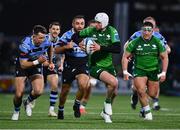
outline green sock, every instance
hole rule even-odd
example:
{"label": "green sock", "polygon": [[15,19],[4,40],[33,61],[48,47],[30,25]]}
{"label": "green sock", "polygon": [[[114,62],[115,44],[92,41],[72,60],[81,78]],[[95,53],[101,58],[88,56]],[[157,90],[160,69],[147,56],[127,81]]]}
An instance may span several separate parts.
{"label": "green sock", "polygon": [[88,103],[83,101],[81,104],[85,107],[87,104]]}
{"label": "green sock", "polygon": [[106,98],[105,102],[107,103],[111,103],[111,98]]}

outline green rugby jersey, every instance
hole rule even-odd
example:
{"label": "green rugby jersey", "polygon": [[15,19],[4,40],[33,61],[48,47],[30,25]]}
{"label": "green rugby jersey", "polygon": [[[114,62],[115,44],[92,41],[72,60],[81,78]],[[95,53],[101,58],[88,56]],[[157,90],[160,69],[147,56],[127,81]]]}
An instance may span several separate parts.
{"label": "green rugby jersey", "polygon": [[[111,26],[107,26],[105,30],[101,31],[103,30],[96,30],[96,28],[94,27],[88,27],[83,30],[79,32],[80,37],[92,37],[96,43],[97,43],[102,46],[106,46],[111,45],[116,42],[120,42],[119,36],[117,30]],[[107,67],[112,65],[112,53],[107,52],[103,51],[97,51],[93,53],[90,57],[90,66],[97,66],[95,65],[102,67]]]}
{"label": "green rugby jersey", "polygon": [[134,54],[134,67],[138,68],[143,70],[150,71],[154,70],[159,69],[159,54],[166,51],[165,47],[163,45],[160,40],[152,36],[150,40],[145,40],[141,37],[138,38],[132,41],[130,41],[126,48],[126,51]]}

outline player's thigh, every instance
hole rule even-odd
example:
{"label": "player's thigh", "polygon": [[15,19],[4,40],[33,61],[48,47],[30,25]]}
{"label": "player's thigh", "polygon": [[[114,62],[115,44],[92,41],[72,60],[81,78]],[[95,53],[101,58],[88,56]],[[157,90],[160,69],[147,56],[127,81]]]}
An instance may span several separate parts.
{"label": "player's thigh", "polygon": [[146,92],[146,86],[148,78],[144,76],[145,77],[135,77],[134,80],[134,87],[135,87],[137,91],[141,93]]}
{"label": "player's thigh", "polygon": [[36,75],[32,75],[30,78],[31,80],[31,84],[34,92],[37,93],[42,93],[44,86],[44,82],[43,75],[39,74],[34,74]]}
{"label": "player's thigh", "polygon": [[159,90],[159,81],[152,81],[148,80],[148,82],[147,86],[149,86],[147,88],[149,96],[154,97],[156,96]]}

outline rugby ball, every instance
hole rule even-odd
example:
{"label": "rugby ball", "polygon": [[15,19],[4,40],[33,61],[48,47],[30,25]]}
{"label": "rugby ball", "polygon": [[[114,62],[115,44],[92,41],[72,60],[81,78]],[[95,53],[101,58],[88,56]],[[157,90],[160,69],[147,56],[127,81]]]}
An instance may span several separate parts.
{"label": "rugby ball", "polygon": [[88,54],[92,54],[93,52],[91,49],[91,47],[94,43],[95,42],[91,39],[93,38],[85,38],[84,41],[85,52]]}

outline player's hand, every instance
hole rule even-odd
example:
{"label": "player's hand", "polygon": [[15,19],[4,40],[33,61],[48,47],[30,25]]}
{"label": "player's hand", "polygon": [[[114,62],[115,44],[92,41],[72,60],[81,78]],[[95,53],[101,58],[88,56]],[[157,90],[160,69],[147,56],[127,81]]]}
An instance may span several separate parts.
{"label": "player's hand", "polygon": [[161,73],[157,75],[159,80],[161,81],[159,82],[164,82],[166,79],[166,72],[161,72]]}
{"label": "player's hand", "polygon": [[48,69],[51,71],[53,71],[55,67],[56,66],[52,63],[49,63]]}
{"label": "player's hand", "polygon": [[39,63],[42,63],[46,61],[47,60],[46,56],[41,55],[41,57],[40,55],[38,59],[37,59]]}
{"label": "player's hand", "polygon": [[74,44],[74,43],[71,39],[71,41],[66,44],[68,45],[65,45],[65,48],[68,49],[72,49]]}
{"label": "player's hand", "polygon": [[94,45],[93,43],[91,47],[90,47],[93,52],[101,50],[100,49],[100,45],[95,42],[94,41]]}
{"label": "player's hand", "polygon": [[49,66],[49,62],[46,60],[47,61],[43,62],[43,66]]}
{"label": "player's hand", "polygon": [[61,72],[62,72],[64,68],[63,69],[63,65],[61,65],[58,67],[58,71]]}
{"label": "player's hand", "polygon": [[124,70],[123,73],[123,79],[125,80],[129,80],[129,77],[134,77],[126,70]]}

